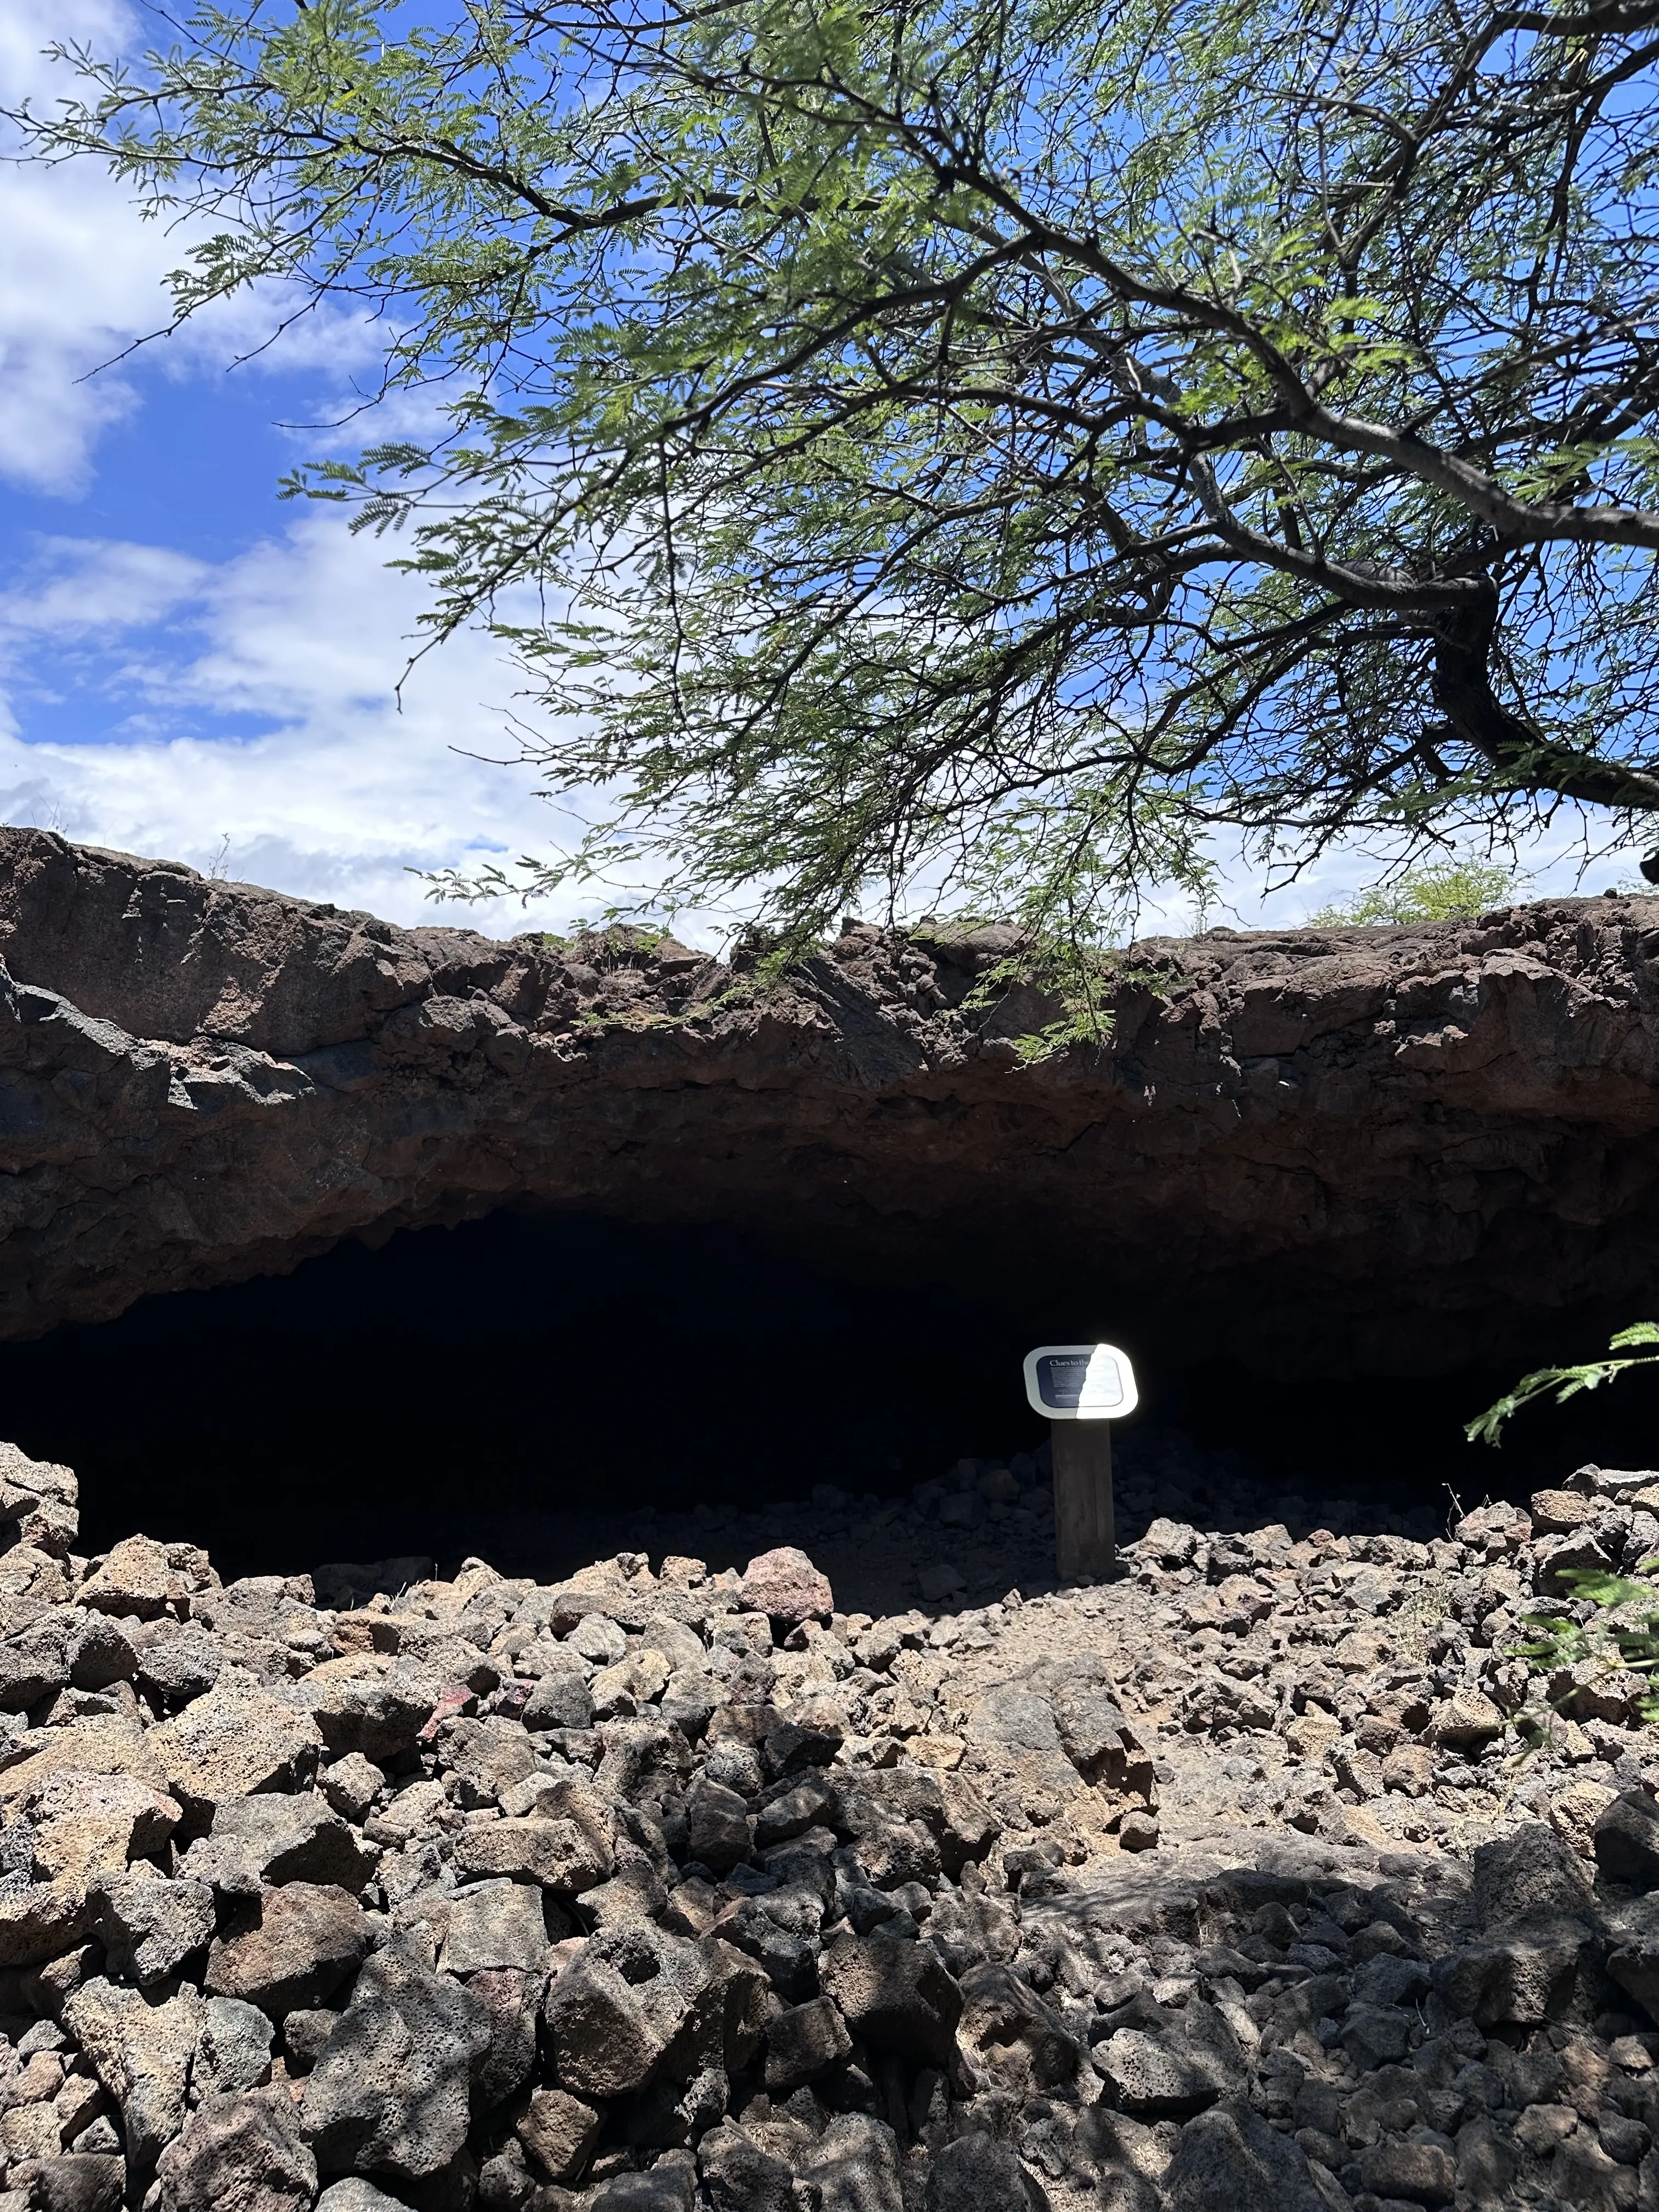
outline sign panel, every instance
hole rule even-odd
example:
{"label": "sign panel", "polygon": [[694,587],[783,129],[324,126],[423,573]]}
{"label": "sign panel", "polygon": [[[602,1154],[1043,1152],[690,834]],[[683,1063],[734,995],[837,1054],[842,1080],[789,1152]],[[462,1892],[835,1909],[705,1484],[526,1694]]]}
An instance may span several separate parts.
{"label": "sign panel", "polygon": [[1034,1411],[1052,1420],[1095,1420],[1121,1418],[1133,1411],[1139,1396],[1129,1359],[1121,1351],[1108,1344],[1040,1346],[1025,1356],[1024,1372],[1028,1400]]}

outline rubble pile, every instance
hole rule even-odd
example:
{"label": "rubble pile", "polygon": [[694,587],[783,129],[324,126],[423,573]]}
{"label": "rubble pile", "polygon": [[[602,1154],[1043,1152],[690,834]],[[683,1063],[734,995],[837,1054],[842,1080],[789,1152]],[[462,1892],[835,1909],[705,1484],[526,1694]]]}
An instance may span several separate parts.
{"label": "rubble pile", "polygon": [[[781,1542],[735,1569],[627,1550],[554,1584],[399,1559],[222,1583],[197,1547],[134,1535],[100,1559],[78,1557],[75,1477],[2,1447],[0,1489],[0,2212],[1398,2212],[1401,2206],[1659,2208],[1659,1775],[1635,1677],[1588,1666],[1545,1683],[1510,1655],[1521,1620],[1574,1565],[1630,1563],[1659,1545],[1659,1478],[1586,1469],[1525,1510],[1486,1505],[1431,1541],[1375,1529],[1209,1528],[1157,1514],[1109,1585],[850,1614],[805,1549]],[[937,1491],[1038,1515],[1012,1471],[970,1464]]]}

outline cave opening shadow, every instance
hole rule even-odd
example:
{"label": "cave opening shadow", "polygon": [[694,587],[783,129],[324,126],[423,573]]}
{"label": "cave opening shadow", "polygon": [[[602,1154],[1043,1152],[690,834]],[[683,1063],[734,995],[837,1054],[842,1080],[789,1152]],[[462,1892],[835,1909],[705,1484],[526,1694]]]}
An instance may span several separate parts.
{"label": "cave opening shadow", "polygon": [[805,1499],[823,1482],[858,1495],[904,1489],[966,1452],[1009,1452],[1038,1441],[1018,1384],[1024,1344],[1013,1321],[976,1291],[902,1279],[888,1267],[829,1267],[798,1246],[733,1233],[503,1214],[455,1227],[398,1232],[376,1250],[349,1242],[283,1276],[143,1300],[118,1319],[0,1348],[0,1431],[32,1455],[71,1464],[82,1480],[82,1547],[97,1552],[134,1530],[204,1544],[222,1573],[302,1571],[326,1559],[501,1550],[539,1558],[570,1515]]}
{"label": "cave opening shadow", "polygon": [[[568,1572],[631,1510],[776,1505],[829,1483],[854,1497],[895,1495],[966,1456],[996,1457],[1036,1447],[1045,1431],[1024,1405],[1020,1360],[1033,1343],[1110,1336],[1136,1359],[1142,1407],[1120,1431],[1127,1468],[1152,1431],[1174,1428],[1249,1469],[1263,1499],[1301,1498],[1314,1526],[1324,1498],[1395,1510],[1527,1495],[1582,1464],[1648,1465],[1659,1430],[1659,1379],[1650,1376],[1520,1419],[1501,1452],[1468,1446],[1462,1425],[1516,1381],[1520,1364],[1424,1378],[1334,1375],[1285,1382],[1196,1351],[1144,1285],[1065,1283],[1013,1299],[995,1255],[941,1272],[737,1231],[500,1213],[473,1224],[398,1233],[374,1249],[351,1241],[283,1276],[143,1300],[118,1319],[0,1348],[0,1431],[32,1455],[70,1463],[82,1480],[82,1549],[96,1553],[135,1531],[205,1546],[222,1575],[305,1571],[326,1560],[482,1554],[507,1572]],[[1605,1346],[1604,1316],[1564,1319],[1559,1357],[1580,1358]]]}

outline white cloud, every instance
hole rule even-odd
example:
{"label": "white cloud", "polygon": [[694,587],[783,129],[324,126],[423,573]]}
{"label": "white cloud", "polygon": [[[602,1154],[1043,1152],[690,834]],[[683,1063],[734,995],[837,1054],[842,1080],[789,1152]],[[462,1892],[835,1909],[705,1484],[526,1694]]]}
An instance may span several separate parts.
{"label": "white cloud", "polygon": [[[140,406],[131,370],[116,361],[128,346],[166,326],[170,304],[163,278],[187,260],[191,240],[209,226],[143,220],[129,188],[85,159],[55,164],[0,161],[0,476],[32,490],[72,495],[87,489],[97,442]],[[141,21],[117,0],[7,0],[0,13],[0,108],[29,103],[42,114],[78,88],[71,67],[46,58],[50,44],[86,45],[100,56],[137,50],[143,42]],[[262,348],[283,317],[270,290],[240,295],[205,313],[143,356],[171,377],[197,374]],[[299,319],[256,366],[263,369],[325,371],[330,393],[379,359],[380,348],[366,318],[328,306]],[[348,403],[320,398],[314,412],[323,422],[335,418]]]}
{"label": "white cloud", "polygon": [[[401,711],[394,696],[425,588],[385,568],[385,547],[350,536],[334,511],[303,514],[285,533],[217,569],[156,548],[57,540],[44,553],[45,573],[0,601],[0,639],[11,659],[13,731],[0,734],[0,819],[54,828],[76,840],[160,856],[408,921],[465,921],[497,933],[565,922],[592,899],[556,906],[434,907],[408,869],[475,862],[482,854],[548,850],[560,827],[525,769],[465,757],[510,752],[502,730],[514,675],[490,640],[465,635],[422,659],[405,685]],[[102,743],[27,742],[32,685],[52,673],[61,636],[96,616],[105,653],[82,677],[110,697],[109,737]],[[234,733],[248,717],[276,724],[263,735]]]}

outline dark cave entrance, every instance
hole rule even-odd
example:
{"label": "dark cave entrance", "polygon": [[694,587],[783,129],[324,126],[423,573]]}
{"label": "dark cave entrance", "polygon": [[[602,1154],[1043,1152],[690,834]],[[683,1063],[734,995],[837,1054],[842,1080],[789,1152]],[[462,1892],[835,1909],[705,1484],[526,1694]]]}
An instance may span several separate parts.
{"label": "dark cave entrance", "polygon": [[[1528,1494],[1587,1460],[1632,1467],[1659,1458],[1659,1381],[1650,1376],[1518,1420],[1501,1453],[1465,1444],[1461,1426],[1539,1358],[1536,1324],[1511,1363],[1428,1378],[1350,1374],[1287,1382],[1186,1352],[1180,1331],[1125,1290],[1009,1294],[993,1256],[942,1277],[737,1232],[500,1214],[456,1228],[398,1232],[374,1251],[352,1242],[283,1276],[145,1300],[118,1320],[0,1347],[0,1431],[34,1456],[68,1462],[82,1479],[83,1547],[95,1553],[134,1530],[206,1544],[223,1574],[304,1571],[325,1559],[483,1553],[507,1571],[547,1574],[577,1561],[592,1522],[641,1508],[747,1507],[807,1498],[816,1483],[884,1498],[941,1473],[956,1459],[1033,1449],[1043,1434],[1024,1405],[1018,1363],[1032,1342],[1108,1334],[1136,1357],[1144,1402],[1118,1441],[1131,1462],[1136,1438],[1172,1427],[1254,1463],[1264,1497],[1359,1498],[1395,1510]],[[1545,1356],[1580,1358],[1605,1346],[1607,1316],[1565,1317]]]}

